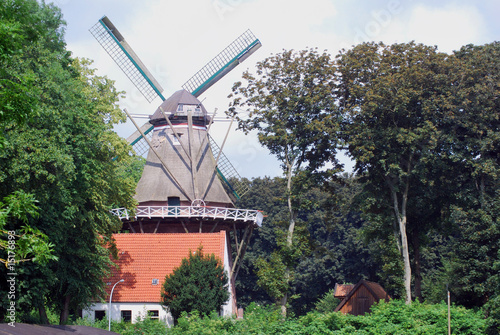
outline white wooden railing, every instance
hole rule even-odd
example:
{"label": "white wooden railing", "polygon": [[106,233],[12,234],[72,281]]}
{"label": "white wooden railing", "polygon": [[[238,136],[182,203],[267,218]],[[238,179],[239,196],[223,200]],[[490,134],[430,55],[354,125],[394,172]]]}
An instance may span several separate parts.
{"label": "white wooden railing", "polygon": [[[240,209],[218,207],[200,206],[137,206],[135,214],[135,218],[147,217],[148,218],[195,218],[218,219],[249,222],[253,222],[259,226],[262,224],[263,216],[261,212],[256,210]],[[114,215],[116,215],[121,219],[129,220],[129,215],[127,209],[123,208],[118,208],[111,211]]]}

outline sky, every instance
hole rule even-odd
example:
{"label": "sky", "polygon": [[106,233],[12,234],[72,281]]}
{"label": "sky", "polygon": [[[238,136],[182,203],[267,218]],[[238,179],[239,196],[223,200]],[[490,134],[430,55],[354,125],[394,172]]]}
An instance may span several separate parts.
{"label": "sky", "polygon": [[[73,56],[92,59],[98,74],[114,80],[116,88],[127,92],[126,98],[120,101],[120,107],[134,114],[152,115],[162,101],[158,98],[149,104],[135,88],[90,33],[89,29],[105,14],[111,20],[164,89],[163,96],[168,97],[176,91],[193,75],[242,33],[249,28],[262,43],[262,47],[202,95],[200,99],[211,115],[217,108],[217,116],[222,117],[231,100],[227,98],[234,83],[241,80],[243,71],[255,72],[255,63],[287,49],[300,50],[315,47],[321,52],[325,50],[334,57],[340,49],[348,49],[357,44],[367,41],[383,42],[387,44],[414,42],[437,46],[439,51],[449,53],[467,44],[480,45],[500,40],[500,0],[421,0],[176,0],[54,0],[54,4],[61,8],[66,24],[65,41]],[[211,134],[220,146],[228,133],[223,150],[242,177],[282,176],[280,164],[266,149],[260,146],[255,133],[244,134],[228,121],[217,121],[211,128]],[[131,121],[116,127],[117,134],[125,138],[136,130]],[[340,157],[349,172],[353,163],[346,157]],[[140,125],[146,121],[137,119]]]}

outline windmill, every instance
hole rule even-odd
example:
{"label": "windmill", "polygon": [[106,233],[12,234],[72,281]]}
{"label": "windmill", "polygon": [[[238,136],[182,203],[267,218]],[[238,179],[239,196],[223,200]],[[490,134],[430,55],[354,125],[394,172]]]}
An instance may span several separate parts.
{"label": "windmill", "polygon": [[151,116],[148,123],[139,127],[127,111],[138,130],[127,139],[138,155],[142,155],[147,152],[146,165],[136,190],[136,199],[139,203],[134,216],[130,217],[127,209],[119,208],[112,210],[124,223],[123,228],[135,233],[188,233],[197,232],[201,233],[225,230],[232,234],[236,248],[236,255],[231,270],[230,279],[234,282],[253,229],[261,225],[263,217],[260,211],[234,208],[234,200],[240,198],[249,188],[240,182],[236,171],[210,136],[208,131],[213,121],[198,98],[202,94],[235,67],[256,51],[261,45],[260,41],[248,30],[238,37],[185,83],[180,90],[165,98],[161,87],[110,20],[105,15],[90,29],[91,33],[142,94],[150,104],[156,97],[161,97],[162,103]]}

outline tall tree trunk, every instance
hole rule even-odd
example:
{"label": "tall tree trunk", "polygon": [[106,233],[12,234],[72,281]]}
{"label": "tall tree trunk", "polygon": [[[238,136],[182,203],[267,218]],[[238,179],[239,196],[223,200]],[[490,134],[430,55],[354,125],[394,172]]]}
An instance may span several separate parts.
{"label": "tall tree trunk", "polygon": [[286,317],[287,313],[287,308],[286,306],[288,298],[288,293],[285,293],[283,297],[280,300],[280,305],[281,313],[283,317]]}
{"label": "tall tree trunk", "polygon": [[[295,225],[295,222],[297,214],[293,208],[291,190],[292,186],[293,162],[289,162],[287,159],[287,200],[289,212],[289,226],[288,228],[286,246],[291,248],[293,241],[293,237]],[[288,292],[285,292],[283,297],[284,298],[280,299],[281,310],[283,317],[286,317],[287,313]],[[285,279],[288,285],[290,279],[290,273],[291,269],[287,266],[285,277]]]}
{"label": "tall tree trunk", "polygon": [[412,300],[411,293],[411,269],[409,253],[408,247],[408,243],[406,229],[406,216],[402,216],[399,222],[401,233],[401,238],[402,254],[404,265],[404,284],[406,295],[406,304],[410,304]]}
{"label": "tall tree trunk", "polygon": [[293,240],[293,236],[295,225],[295,221],[296,215],[292,205],[291,189],[292,187],[292,164],[288,164],[287,169],[288,169],[287,174],[287,200],[289,212],[289,227],[287,235],[287,247],[291,247]]}
{"label": "tall tree trunk", "polygon": [[[386,177],[386,181],[389,186],[393,203],[393,209],[397,222],[399,226],[401,243],[401,250],[404,266],[404,284],[406,296],[406,303],[409,304],[412,302],[411,289],[411,276],[412,274],[409,253],[407,231],[406,232],[407,222],[407,205],[409,186],[409,181],[407,180],[401,195],[401,210],[399,204],[398,193],[389,177]],[[410,166],[410,163],[408,163],[408,170]]]}
{"label": "tall tree trunk", "polygon": [[59,322],[61,325],[66,323],[69,317],[69,313],[70,297],[71,296],[67,295],[64,297],[63,306],[60,314],[60,318]]}
{"label": "tall tree trunk", "polygon": [[48,318],[45,307],[43,304],[38,307],[39,318],[41,323],[44,324],[49,324]]}

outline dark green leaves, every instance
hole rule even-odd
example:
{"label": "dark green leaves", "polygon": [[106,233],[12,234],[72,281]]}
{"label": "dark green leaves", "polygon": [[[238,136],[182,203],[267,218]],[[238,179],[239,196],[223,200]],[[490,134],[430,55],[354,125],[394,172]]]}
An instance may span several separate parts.
{"label": "dark green leaves", "polygon": [[338,130],[338,117],[332,95],[334,84],[334,70],[332,66],[330,56],[326,53],[320,54],[314,49],[296,52],[291,50],[272,56],[257,64],[256,76],[248,72],[243,75],[247,85],[236,83],[233,88],[233,95],[234,99],[230,106],[230,113],[236,114],[240,129],[246,132],[257,130],[258,137],[261,144],[269,149],[283,164],[284,169],[288,169],[287,163],[293,167],[294,172],[306,166],[311,170],[321,167],[327,160],[334,160],[336,137],[330,136]]}
{"label": "dark green leaves", "polygon": [[161,295],[163,304],[168,307],[175,319],[179,317],[182,312],[197,312],[205,316],[214,311],[220,311],[221,306],[226,303],[229,297],[228,286],[228,278],[220,261],[213,255],[204,255],[201,245],[196,251],[190,253],[187,258],[183,259],[180,266],[165,278]]}

